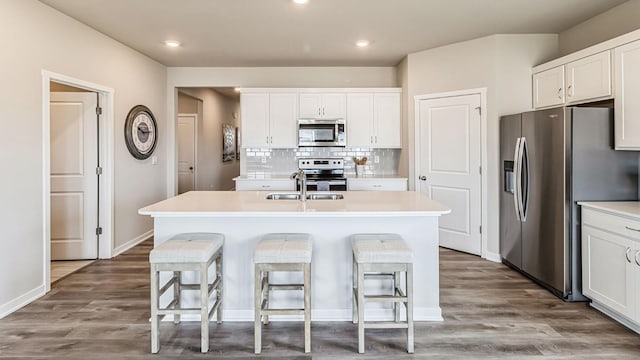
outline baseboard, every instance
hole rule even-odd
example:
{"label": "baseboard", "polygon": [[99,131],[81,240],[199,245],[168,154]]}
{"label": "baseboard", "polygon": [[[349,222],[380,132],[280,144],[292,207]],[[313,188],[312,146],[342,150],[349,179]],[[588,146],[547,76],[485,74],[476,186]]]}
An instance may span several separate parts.
{"label": "baseboard", "polygon": [[596,309],[620,323],[639,334],[640,334],[640,324],[635,323],[629,320],[622,315],[595,301],[591,301],[591,306]]}
{"label": "baseboard", "polygon": [[489,251],[485,252],[484,257],[485,259],[493,262],[500,263],[502,262],[501,257],[499,253],[497,253],[487,252]]}
{"label": "baseboard", "polygon": [[41,285],[24,294],[4,304],[0,305],[0,319],[1,319],[17,310],[39,298],[45,294],[45,285]]}
{"label": "baseboard", "polygon": [[[332,309],[330,310],[312,310],[312,321],[317,322],[340,322],[352,320],[352,309]],[[223,310],[223,321],[230,322],[254,322],[254,314],[253,310]],[[414,308],[414,321],[443,321],[440,307],[434,308]],[[367,309],[366,316],[367,321],[380,321],[391,320],[393,317],[392,309]],[[270,317],[270,320],[277,321],[303,321],[303,315],[275,315]],[[195,314],[181,315],[181,320],[188,321],[200,321],[200,316]],[[169,314],[162,321],[172,321],[173,317]],[[404,317],[404,312],[403,310],[400,317]],[[215,314],[211,319],[215,321]]]}
{"label": "baseboard", "polygon": [[152,237],[153,235],[153,230],[149,230],[141,235],[113,249],[112,253],[112,257],[115,257],[128,250],[132,248],[142,242]]}

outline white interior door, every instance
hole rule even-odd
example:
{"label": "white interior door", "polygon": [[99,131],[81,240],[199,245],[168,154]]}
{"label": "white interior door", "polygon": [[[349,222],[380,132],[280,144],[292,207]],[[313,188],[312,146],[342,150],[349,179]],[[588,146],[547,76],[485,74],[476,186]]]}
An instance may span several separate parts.
{"label": "white interior door", "polygon": [[178,193],[181,194],[195,189],[195,173],[196,121],[197,115],[193,114],[178,115],[178,127]]}
{"label": "white interior door", "polygon": [[51,249],[51,260],[63,260],[94,259],[98,257],[98,236],[96,232],[98,225],[98,177],[96,170],[98,163],[98,131],[96,110],[97,104],[97,94],[90,92],[73,92],[65,93],[53,92],[50,98],[50,140],[51,144],[50,163],[50,177]]}
{"label": "white interior door", "polygon": [[440,245],[446,247],[478,255],[481,253],[481,157],[480,114],[481,98],[480,94],[467,95],[433,99],[419,100],[419,140],[417,145],[418,169],[415,170],[419,177],[417,189],[435,200],[444,204],[452,209],[451,213],[440,218],[439,225]]}

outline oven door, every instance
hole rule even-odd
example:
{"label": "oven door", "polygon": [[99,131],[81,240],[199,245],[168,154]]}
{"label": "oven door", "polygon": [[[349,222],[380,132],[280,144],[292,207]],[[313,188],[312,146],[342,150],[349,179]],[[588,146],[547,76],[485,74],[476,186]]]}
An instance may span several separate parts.
{"label": "oven door", "polygon": [[[306,184],[307,186],[307,191],[347,191],[347,184],[346,179],[331,179],[329,180],[307,180]],[[298,183],[297,188],[299,192],[299,185]]]}

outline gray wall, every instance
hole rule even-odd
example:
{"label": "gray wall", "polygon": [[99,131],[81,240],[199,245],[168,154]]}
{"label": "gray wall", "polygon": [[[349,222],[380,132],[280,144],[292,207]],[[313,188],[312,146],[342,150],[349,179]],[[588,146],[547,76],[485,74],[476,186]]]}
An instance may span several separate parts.
{"label": "gray wall", "polygon": [[[229,190],[234,188],[235,184],[233,178],[240,175],[240,163],[237,159],[227,162],[222,162],[222,124],[229,124],[240,128],[240,101],[223,95],[214,89],[206,88],[181,88],[178,98],[178,113],[199,113],[198,126],[197,171],[196,190]],[[233,118],[234,113],[238,116]]]}
{"label": "gray wall", "polygon": [[405,66],[404,61],[400,63],[401,86],[407,89],[406,116],[403,120],[403,128],[407,130],[407,143],[404,144],[408,162],[410,183],[413,188],[417,174],[414,174],[415,144],[415,123],[414,96],[419,95],[487,87],[487,150],[488,162],[486,171],[488,192],[488,227],[487,231],[488,243],[487,251],[495,257],[499,252],[499,228],[498,217],[491,214],[498,214],[499,192],[499,116],[528,110],[532,108],[531,66],[553,58],[557,51],[557,35],[542,34],[540,35],[495,35],[432,49],[408,55]]}
{"label": "gray wall", "polygon": [[624,3],[575,26],[564,31],[559,34],[559,56],[562,56],[632,31],[640,28],[640,0],[631,0]]}
{"label": "gray wall", "polygon": [[[3,79],[0,83],[0,161],[4,173],[0,180],[0,303],[0,314],[39,294],[44,289],[43,218],[43,142],[42,69],[115,89],[114,159],[115,173],[114,195],[115,219],[115,247],[124,244],[151,230],[153,226],[150,218],[137,215],[137,209],[164,198],[166,185],[166,67],[35,0],[6,0],[0,2],[0,33],[4,34],[4,49],[0,58]],[[124,122],[129,109],[138,104],[145,104],[155,113],[159,128],[159,139],[155,154],[159,159],[159,165],[152,165],[151,160],[137,161],[128,153],[123,137]]]}

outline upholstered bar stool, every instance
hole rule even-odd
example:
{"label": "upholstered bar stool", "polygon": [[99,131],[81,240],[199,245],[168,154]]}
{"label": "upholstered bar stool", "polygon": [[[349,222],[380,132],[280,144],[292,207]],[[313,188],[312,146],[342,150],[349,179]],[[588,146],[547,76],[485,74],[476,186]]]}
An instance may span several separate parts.
{"label": "upholstered bar stool", "polygon": [[[255,311],[254,336],[255,353],[260,355],[262,346],[261,330],[263,321],[268,325],[269,315],[304,315],[305,354],[311,351],[310,325],[311,321],[311,270],[312,244],[310,235],[306,234],[283,233],[265,234],[254,250],[255,289],[254,296]],[[300,309],[269,309],[269,294],[271,290],[304,290],[304,307]],[[303,284],[273,284],[269,282],[269,273],[273,271],[299,271],[304,273],[304,279]]]}
{"label": "upholstered bar stool", "polygon": [[[358,323],[358,352],[363,354],[365,349],[364,334],[366,328],[407,328],[407,349],[410,354],[414,352],[413,296],[413,252],[402,238],[396,234],[356,234],[351,236],[353,252],[353,321]],[[365,322],[365,305],[370,302],[394,302],[394,321]],[[364,288],[364,281],[369,278],[388,279],[393,281],[392,295],[365,295]],[[406,308],[406,321],[400,321],[400,308],[397,304],[404,304]],[[401,288],[401,272],[406,273],[405,291]]]}
{"label": "upholstered bar stool", "polygon": [[[175,324],[180,323],[180,316],[184,314],[199,314],[201,318],[201,353],[207,353],[209,346],[209,320],[217,311],[217,322],[222,323],[221,303],[222,299],[222,260],[224,236],[220,234],[210,233],[183,233],[175,236],[154,248],[150,253],[149,259],[151,267],[151,351],[156,354],[159,350],[159,321],[163,315],[173,315]],[[182,290],[200,290],[200,308],[181,308],[181,294]],[[181,275],[182,271],[194,271],[200,273],[200,284],[182,284]],[[173,285],[173,300],[164,308],[160,308],[159,299]],[[159,277],[160,271],[168,271],[173,272],[171,279],[161,287]],[[216,275],[214,281],[209,285],[208,269],[214,261],[216,265]],[[213,305],[209,306],[209,297],[215,290],[216,299]]]}

